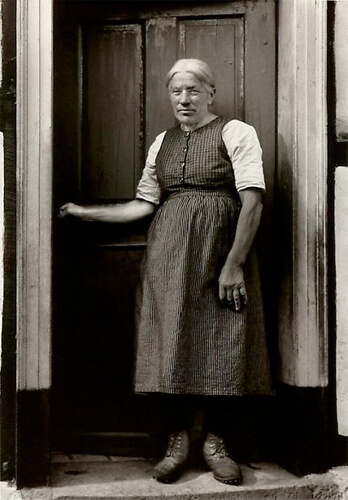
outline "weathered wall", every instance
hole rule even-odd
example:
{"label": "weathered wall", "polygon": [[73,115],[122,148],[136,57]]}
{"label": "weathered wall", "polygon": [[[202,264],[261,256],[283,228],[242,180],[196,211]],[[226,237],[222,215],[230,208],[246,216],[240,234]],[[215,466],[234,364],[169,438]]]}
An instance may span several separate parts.
{"label": "weathered wall", "polygon": [[[3,255],[4,223],[4,198],[3,200],[4,193],[4,174],[3,176],[4,169],[4,165],[3,134],[4,133],[0,132],[0,318],[2,318],[3,310],[3,293],[4,289],[3,284],[3,263]],[[2,329],[0,323],[0,354],[1,352],[1,348],[2,342],[1,333]],[[0,371],[1,369],[1,356],[0,358]]]}
{"label": "weathered wall", "polygon": [[336,364],[338,428],[341,435],[348,436],[348,265],[347,261],[348,249],[348,232],[347,228],[348,212],[348,159],[347,155],[348,133],[348,58],[347,43],[348,21],[348,2],[344,0],[336,0],[335,12],[334,41],[334,50],[336,85],[336,102],[335,137],[333,148],[337,150],[337,155],[335,169],[335,248],[336,270],[336,320],[337,324],[336,343]]}
{"label": "weathered wall", "polygon": [[348,141],[348,87],[347,83],[348,79],[348,60],[347,43],[348,21],[348,0],[336,0],[335,31],[335,55],[336,77],[336,137],[338,141]]}
{"label": "weathered wall", "polygon": [[336,267],[337,271],[336,275],[337,291],[337,357],[336,361],[337,365],[337,403],[339,430],[340,434],[348,436],[348,267],[347,263],[348,247],[348,233],[347,229],[348,211],[348,167],[339,167],[336,169],[335,184],[335,213]]}
{"label": "weathered wall", "polygon": [[[4,162],[3,139],[3,134],[4,133],[0,132],[0,195],[0,319],[3,315],[3,282],[4,270],[3,266],[4,264],[3,260],[4,254],[3,244],[4,234],[4,202],[3,198],[4,192]],[[2,4],[0,1],[0,89],[2,85],[2,22],[1,24],[2,16]],[[2,322],[0,322],[0,374],[1,372],[2,332]]]}

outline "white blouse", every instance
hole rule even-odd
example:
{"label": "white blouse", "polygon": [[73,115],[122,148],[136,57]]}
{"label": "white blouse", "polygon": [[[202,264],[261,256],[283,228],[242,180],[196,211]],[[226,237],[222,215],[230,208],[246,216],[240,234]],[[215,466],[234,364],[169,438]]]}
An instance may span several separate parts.
{"label": "white blouse", "polygon": [[[265,192],[265,185],[262,158],[262,150],[255,129],[251,126],[239,120],[230,120],[224,127],[222,131],[222,137],[226,147],[234,172],[236,188],[238,192],[248,188],[258,188]],[[159,206],[160,200],[160,187],[157,179],[156,170],[156,158],[165,136],[166,132],[161,132],[149,148],[148,154],[141,178],[137,187],[135,199],[141,199]]]}

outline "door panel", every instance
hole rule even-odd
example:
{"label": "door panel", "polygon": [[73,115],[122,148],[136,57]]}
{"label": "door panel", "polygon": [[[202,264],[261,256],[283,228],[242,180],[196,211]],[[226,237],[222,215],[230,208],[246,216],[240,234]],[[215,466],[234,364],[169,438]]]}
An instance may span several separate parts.
{"label": "door panel", "polygon": [[243,39],[244,35],[243,28],[243,20],[239,18],[224,19],[192,20],[179,21],[179,53],[182,58],[198,58],[207,62],[213,70],[216,80],[217,91],[212,111],[220,115],[243,120],[244,116],[244,89],[243,72],[244,54]]}
{"label": "door panel", "polygon": [[167,73],[177,59],[177,25],[176,18],[171,17],[169,18],[163,18],[151,19],[146,21],[146,114],[146,152],[158,133],[175,125],[175,120],[171,108],[165,83],[165,77]]}
{"label": "door panel", "polygon": [[142,110],[142,56],[141,52],[142,40],[141,26],[133,24],[107,25],[82,29],[84,48],[82,61],[83,97],[83,158],[81,170],[81,185],[83,198],[89,200],[132,199],[140,175],[142,155],[142,140],[140,132],[140,126]]}
{"label": "door panel", "polygon": [[[266,179],[274,176],[274,81],[275,62],[273,2],[242,2],[202,3],[146,2],[57,1],[55,5],[54,61],[55,73],[55,160],[54,171],[55,207],[69,200],[86,203],[126,201],[134,196],[148,147],[159,133],[175,124],[165,85],[165,75],[178,57],[200,58],[211,64],[216,76],[217,94],[213,109],[216,113],[233,118],[245,119],[257,128],[265,152]],[[132,377],[134,362],[134,308],[148,221],[122,226],[65,220],[55,222],[54,232],[53,371],[53,412],[55,445],[73,451],[120,453],[144,453],[142,446],[150,434],[160,432],[162,423],[151,400],[132,393]],[[273,261],[270,244],[261,238],[262,266],[267,271]],[[270,183],[264,216],[268,233],[273,211],[273,187]],[[266,27],[269,41],[264,45]],[[248,27],[254,22],[253,33]]]}

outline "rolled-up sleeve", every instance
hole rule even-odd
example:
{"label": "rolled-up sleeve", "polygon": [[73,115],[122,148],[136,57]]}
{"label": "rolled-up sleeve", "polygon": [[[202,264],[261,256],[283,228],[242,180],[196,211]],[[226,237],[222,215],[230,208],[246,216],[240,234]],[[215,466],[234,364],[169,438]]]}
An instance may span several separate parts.
{"label": "rolled-up sleeve", "polygon": [[137,186],[135,198],[147,201],[156,205],[160,205],[160,198],[161,192],[157,177],[156,170],[156,158],[162,144],[166,131],[157,136],[155,140],[152,144],[149,149],[148,154],[142,174],[142,176]]}
{"label": "rolled-up sleeve", "polygon": [[255,129],[251,126],[244,123],[238,120],[232,120],[224,126],[222,133],[223,140],[226,146],[228,154],[231,160],[235,177],[235,182],[237,191],[241,191],[248,188],[258,188],[265,192],[265,184],[262,157],[262,151]]}

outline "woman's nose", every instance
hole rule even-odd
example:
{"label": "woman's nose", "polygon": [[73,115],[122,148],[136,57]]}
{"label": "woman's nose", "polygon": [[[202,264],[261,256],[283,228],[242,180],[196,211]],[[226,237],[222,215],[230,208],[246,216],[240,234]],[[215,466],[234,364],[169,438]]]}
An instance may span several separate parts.
{"label": "woman's nose", "polygon": [[180,95],[180,103],[183,104],[188,103],[190,102],[189,95],[189,94],[187,90],[183,90]]}

